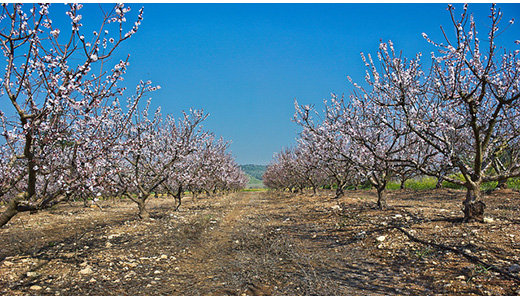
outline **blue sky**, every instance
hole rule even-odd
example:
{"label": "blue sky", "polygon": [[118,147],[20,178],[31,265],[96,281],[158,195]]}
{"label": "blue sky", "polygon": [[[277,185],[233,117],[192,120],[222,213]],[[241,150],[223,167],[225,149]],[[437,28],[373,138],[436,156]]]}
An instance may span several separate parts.
{"label": "blue sky", "polygon": [[[119,55],[130,53],[130,64],[125,82],[131,91],[139,79],[152,81],[163,88],[151,94],[153,107],[161,106],[164,114],[180,115],[180,111],[195,108],[202,108],[211,115],[205,122],[205,128],[233,142],[230,148],[238,163],[268,164],[274,152],[294,143],[298,127],[291,122],[294,111],[294,99],[303,104],[314,103],[318,104],[330,97],[330,93],[347,94],[352,88],[347,79],[348,74],[359,83],[363,82],[364,66],[360,58],[360,52],[376,54],[380,40],[390,40],[409,57],[420,50],[427,61],[433,48],[420,36],[423,31],[437,41],[443,41],[439,25],[451,30],[446,4],[198,4],[135,4],[130,4],[134,14],[144,5],[144,20],[138,32],[119,49]],[[509,50],[519,48],[512,42],[520,38],[520,4],[498,4],[505,14],[503,24],[514,17],[517,21],[501,39]],[[490,6],[486,4],[469,4],[469,10],[475,13],[480,32],[484,33]],[[86,10],[97,9],[97,5],[87,5]],[[456,11],[462,12],[462,4],[456,4]],[[61,8],[63,4],[52,4],[51,12],[55,6]],[[83,24],[90,20],[84,17]]]}

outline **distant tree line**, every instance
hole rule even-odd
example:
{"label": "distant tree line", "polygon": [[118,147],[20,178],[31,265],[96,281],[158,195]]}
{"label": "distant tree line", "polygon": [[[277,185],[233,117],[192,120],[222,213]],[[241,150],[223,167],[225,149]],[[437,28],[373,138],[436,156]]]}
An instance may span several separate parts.
{"label": "distant tree line", "polygon": [[267,166],[263,165],[247,164],[243,165],[240,165],[240,167],[246,174],[251,176],[261,181],[264,173],[265,173]]}

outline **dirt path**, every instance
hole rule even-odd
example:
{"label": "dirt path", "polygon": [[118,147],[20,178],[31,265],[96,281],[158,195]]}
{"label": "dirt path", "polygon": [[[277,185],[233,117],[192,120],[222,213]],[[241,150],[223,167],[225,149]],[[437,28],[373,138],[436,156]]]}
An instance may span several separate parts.
{"label": "dirt path", "polygon": [[445,190],[434,192],[395,192],[390,195],[390,208],[385,211],[375,210],[375,194],[371,191],[353,191],[338,201],[325,192],[317,196],[264,192],[246,192],[196,199],[186,198],[179,211],[172,212],[173,199],[164,198],[152,199],[148,205],[153,219],[144,222],[136,219],[137,207],[128,201],[102,202],[103,209],[85,208],[80,204],[64,204],[54,209],[36,214],[21,214],[7,226],[0,229],[0,241],[7,241],[0,249],[0,295],[520,295],[520,288],[517,282],[469,261],[460,255],[411,241],[394,226],[404,226],[418,238],[455,247],[505,270],[514,269],[520,255],[520,225],[516,213],[519,208],[520,192],[505,192],[486,199],[488,214],[494,222],[486,224],[459,224],[457,216],[461,214],[458,201],[451,200],[463,197],[462,192]]}
{"label": "dirt path", "polygon": [[[367,257],[365,249],[344,247],[337,236],[330,234],[330,223],[324,221],[322,215],[331,213],[323,207],[324,203],[317,203],[310,211],[308,202],[289,201],[273,198],[274,194],[266,193],[237,193],[229,196],[220,201],[221,209],[221,218],[212,229],[202,235],[202,244],[189,252],[189,256],[179,264],[183,277],[191,279],[184,282],[181,293],[186,293],[186,289],[194,291],[201,295],[266,295],[295,293],[305,295],[367,295],[400,294],[398,283],[403,280],[375,257]],[[416,287],[413,281],[404,282],[410,290]],[[328,205],[332,205],[334,201],[327,199]],[[317,222],[310,221],[323,219]]]}
{"label": "dirt path", "polygon": [[255,193],[242,193],[240,194],[232,194],[223,198],[220,202],[221,214],[218,222],[211,217],[209,230],[205,231],[201,238],[202,243],[188,252],[189,256],[178,264],[179,269],[184,270],[181,275],[191,280],[183,283],[181,293],[185,293],[185,288],[196,290],[198,295],[233,295],[239,293],[240,290],[227,288],[229,282],[223,281],[223,269],[233,270],[233,265],[236,258],[230,250],[237,242],[232,239],[239,232],[248,229],[244,225],[246,219],[256,212],[251,209],[259,199],[259,194]]}

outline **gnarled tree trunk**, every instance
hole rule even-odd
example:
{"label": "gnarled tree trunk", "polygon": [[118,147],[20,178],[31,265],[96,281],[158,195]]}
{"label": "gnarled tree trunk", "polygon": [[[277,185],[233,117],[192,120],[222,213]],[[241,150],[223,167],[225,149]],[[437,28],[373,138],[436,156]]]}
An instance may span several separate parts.
{"label": "gnarled tree trunk", "polygon": [[464,217],[463,222],[469,222],[473,220],[480,221],[478,222],[483,222],[484,215],[484,211],[486,206],[481,200],[480,183],[471,185],[467,185],[467,191],[465,200],[463,202],[463,206]]}
{"label": "gnarled tree trunk", "polygon": [[140,197],[139,196],[138,201],[136,201],[139,211],[138,215],[140,219],[144,220],[148,220],[150,217],[149,213],[146,207],[145,199]]}
{"label": "gnarled tree trunk", "polygon": [[342,187],[338,186],[335,193],[336,195],[335,197],[336,199],[342,197],[344,195],[344,191]]}
{"label": "gnarled tree trunk", "polygon": [[378,197],[377,205],[379,209],[383,210],[387,208],[386,194],[385,189],[386,185],[379,185],[381,186],[376,186]]}
{"label": "gnarled tree trunk", "polygon": [[17,206],[17,200],[16,202],[13,198],[12,202],[11,200],[7,206],[7,208],[0,216],[0,227],[4,226],[6,224],[18,213]]}
{"label": "gnarled tree trunk", "polygon": [[508,187],[507,183],[507,179],[502,179],[498,181],[497,189],[507,189]]}
{"label": "gnarled tree trunk", "polygon": [[0,215],[0,227],[4,226],[6,224],[19,212],[18,208],[18,204],[28,196],[28,194],[26,193],[19,193],[9,202],[5,211],[1,214]]}
{"label": "gnarled tree trunk", "polygon": [[404,190],[405,189],[405,185],[406,179],[402,179],[400,183],[400,190]]}
{"label": "gnarled tree trunk", "polygon": [[177,211],[180,206],[181,206],[182,202],[182,198],[183,190],[182,186],[179,186],[174,197],[175,198],[177,203],[174,209],[174,211]]}

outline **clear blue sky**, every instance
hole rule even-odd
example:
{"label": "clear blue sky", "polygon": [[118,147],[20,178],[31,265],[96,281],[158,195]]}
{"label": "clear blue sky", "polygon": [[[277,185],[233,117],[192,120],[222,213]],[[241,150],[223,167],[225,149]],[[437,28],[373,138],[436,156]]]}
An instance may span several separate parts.
{"label": "clear blue sky", "polygon": [[[363,84],[364,68],[359,52],[376,54],[380,39],[393,41],[397,49],[402,49],[409,57],[420,50],[427,61],[433,48],[421,37],[422,31],[438,41],[442,41],[439,25],[451,31],[449,15],[444,4],[346,4],[130,4],[134,15],[142,5],[145,10],[143,22],[137,34],[121,46],[120,54],[131,53],[130,66],[124,83],[132,91],[138,79],[151,80],[163,88],[152,94],[153,107],[161,106],[164,114],[169,113],[179,116],[182,109],[202,108],[211,115],[205,122],[205,128],[233,142],[230,148],[238,163],[268,164],[274,152],[294,143],[299,128],[291,122],[294,111],[294,98],[303,104],[314,103],[318,104],[330,97],[330,93],[347,94],[352,88],[347,79],[347,74]],[[518,20],[503,37],[504,45],[510,49],[518,49],[512,42],[520,37],[520,4],[498,4],[504,13],[504,26],[512,18]],[[469,10],[475,13],[480,32],[484,33],[490,4],[469,4]],[[462,12],[462,4],[455,4],[457,13]],[[98,5],[87,5],[86,10],[95,9]],[[51,11],[63,4],[52,4]],[[84,17],[83,23],[89,23]]]}

